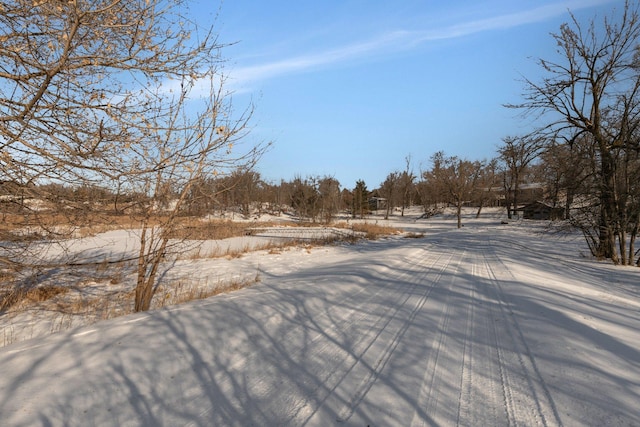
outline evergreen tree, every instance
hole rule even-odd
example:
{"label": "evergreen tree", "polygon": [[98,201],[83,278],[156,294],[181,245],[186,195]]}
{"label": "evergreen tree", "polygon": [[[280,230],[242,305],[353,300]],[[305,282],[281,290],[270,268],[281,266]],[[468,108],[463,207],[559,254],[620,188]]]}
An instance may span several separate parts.
{"label": "evergreen tree", "polygon": [[365,214],[369,213],[369,207],[368,200],[369,192],[367,189],[366,184],[363,180],[359,180],[356,182],[356,186],[353,191],[352,214],[353,219],[358,214],[360,218],[363,218]]}

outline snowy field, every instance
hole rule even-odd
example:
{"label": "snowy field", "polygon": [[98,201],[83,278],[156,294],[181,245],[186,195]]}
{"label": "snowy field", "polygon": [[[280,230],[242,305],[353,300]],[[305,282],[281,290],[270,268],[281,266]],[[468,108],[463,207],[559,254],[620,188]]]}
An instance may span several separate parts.
{"label": "snowy field", "polygon": [[[0,349],[0,426],[394,426],[605,426],[640,426],[640,268],[616,267],[585,258],[588,251],[580,235],[543,234],[546,223],[522,221],[504,224],[496,213],[464,219],[465,228],[457,229],[452,215],[418,220],[416,215],[389,221],[409,233],[425,233],[420,239],[399,235],[375,241],[272,252],[258,251],[239,258],[187,260],[175,265],[172,274],[196,278],[228,274],[260,275],[260,282],[245,289],[186,304],[113,319],[12,343]],[[109,251],[119,252],[125,239],[115,240]]]}

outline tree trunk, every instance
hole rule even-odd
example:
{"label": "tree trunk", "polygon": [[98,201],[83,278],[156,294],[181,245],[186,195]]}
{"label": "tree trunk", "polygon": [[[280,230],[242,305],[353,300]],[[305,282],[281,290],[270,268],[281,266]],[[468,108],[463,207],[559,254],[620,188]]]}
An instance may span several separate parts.
{"label": "tree trunk", "polygon": [[[640,222],[638,218],[637,218],[631,233],[630,234],[629,251],[628,256],[628,260],[627,265],[634,265],[635,240],[637,235],[640,230]],[[640,256],[637,265],[640,266]]]}
{"label": "tree trunk", "polygon": [[478,219],[480,216],[483,206],[484,199],[483,201],[483,198],[480,202],[475,218]]}
{"label": "tree trunk", "polygon": [[571,189],[567,189],[566,201],[565,205],[564,214],[564,218],[562,218],[566,220],[570,219],[570,214],[571,206],[573,203],[573,193]]}
{"label": "tree trunk", "polygon": [[615,175],[615,161],[607,149],[601,149],[601,156],[602,190],[600,198],[600,203],[599,243],[597,250],[597,255],[602,258],[611,260],[615,265],[619,264],[618,255],[615,246],[615,233],[614,226],[617,208],[614,191]]}
{"label": "tree trunk", "polygon": [[513,196],[512,200],[513,206],[513,215],[517,217],[518,202],[519,194],[519,182],[518,184],[519,176],[515,174],[515,182],[513,188]]}
{"label": "tree trunk", "polygon": [[619,258],[621,265],[626,265],[627,258],[626,251],[626,232],[622,229],[621,228],[617,234],[618,242],[619,254]]}
{"label": "tree trunk", "polygon": [[164,230],[157,231],[157,233],[163,233],[158,237],[162,240],[159,248],[154,248],[153,240],[155,231],[150,231],[150,243],[148,238],[147,240],[149,230],[145,224],[142,231],[140,242],[141,245],[138,262],[137,280],[135,294],[134,311],[136,312],[149,310],[154,295],[156,290],[155,286],[155,279],[161,263],[166,254],[168,239]]}
{"label": "tree trunk", "polygon": [[508,219],[512,219],[511,188],[507,183],[506,172],[504,176],[503,174],[503,186],[505,198],[505,205],[507,212]]}

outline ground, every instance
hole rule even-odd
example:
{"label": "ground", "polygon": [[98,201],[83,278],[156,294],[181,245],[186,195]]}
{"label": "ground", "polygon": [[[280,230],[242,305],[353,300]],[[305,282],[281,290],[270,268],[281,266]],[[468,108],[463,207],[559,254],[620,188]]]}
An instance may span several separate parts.
{"label": "ground", "polygon": [[[496,213],[475,219],[470,215],[459,230],[451,217],[393,219],[407,232],[422,238],[392,237],[374,241],[276,253],[260,252],[224,262],[261,277],[255,286],[186,304],[123,317],[10,344],[0,350],[0,418],[6,426],[61,425],[325,426],[329,425],[382,426],[459,425],[625,426],[640,425],[640,347],[640,293],[638,268],[613,266],[587,258],[581,236],[545,233],[547,223],[528,221],[504,224]],[[188,272],[188,263],[178,266],[183,274]],[[201,261],[192,261],[202,271]]]}

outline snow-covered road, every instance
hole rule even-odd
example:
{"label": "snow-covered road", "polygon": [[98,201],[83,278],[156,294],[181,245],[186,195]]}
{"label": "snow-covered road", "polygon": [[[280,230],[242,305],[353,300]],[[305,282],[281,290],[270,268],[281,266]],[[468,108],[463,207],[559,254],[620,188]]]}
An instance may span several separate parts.
{"label": "snow-covered road", "polygon": [[450,227],[426,229],[424,239],[397,238],[314,251],[297,264],[285,258],[261,263],[261,283],[248,289],[168,309],[121,318],[0,348],[0,424],[8,426],[114,425],[361,426],[488,426],[517,425],[527,426],[640,425],[640,295],[638,269],[613,267],[580,259],[575,255],[577,242],[555,239],[510,226],[472,224],[458,231]]}

